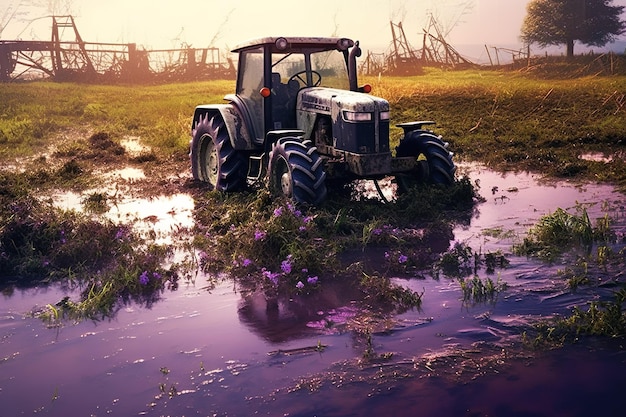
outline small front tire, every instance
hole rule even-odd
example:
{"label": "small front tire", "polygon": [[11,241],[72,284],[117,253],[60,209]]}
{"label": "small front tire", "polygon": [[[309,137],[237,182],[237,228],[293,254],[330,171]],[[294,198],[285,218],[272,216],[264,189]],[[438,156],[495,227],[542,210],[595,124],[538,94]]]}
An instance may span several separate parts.
{"label": "small front tire", "polygon": [[396,149],[396,157],[415,157],[417,160],[417,168],[413,171],[408,173],[398,174],[396,178],[398,186],[398,190],[402,193],[407,192],[409,188],[420,183],[451,185],[454,183],[454,177],[456,169],[452,159],[452,153],[447,150],[447,144],[438,137],[428,131],[419,130],[407,133]]}
{"label": "small front tire", "polygon": [[289,198],[299,203],[318,205],[326,198],[327,190],[325,182],[326,176],[323,167],[323,160],[319,155],[316,149],[309,140],[302,141],[301,139],[293,137],[282,137],[273,146],[270,154],[269,167],[269,187],[273,194]]}

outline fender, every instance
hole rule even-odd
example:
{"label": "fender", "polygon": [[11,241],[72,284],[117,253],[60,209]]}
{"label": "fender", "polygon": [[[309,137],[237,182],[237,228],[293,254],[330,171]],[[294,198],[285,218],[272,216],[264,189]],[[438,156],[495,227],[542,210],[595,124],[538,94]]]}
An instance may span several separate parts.
{"label": "fender", "polygon": [[402,128],[405,135],[414,131],[423,131],[422,127],[425,125],[433,125],[437,123],[433,121],[415,121],[413,122],[408,122],[400,124],[398,124],[395,126]]}
{"label": "fender", "polygon": [[[209,118],[214,117],[217,113],[223,118],[228,132],[231,143],[234,149],[239,150],[253,150],[258,149],[258,145],[253,142],[251,132],[252,134],[251,126],[245,119],[240,111],[232,102],[227,104],[200,105],[195,108],[192,126],[192,136],[193,134],[193,129],[198,120],[208,114]],[[192,143],[191,145],[192,151],[196,144]]]}

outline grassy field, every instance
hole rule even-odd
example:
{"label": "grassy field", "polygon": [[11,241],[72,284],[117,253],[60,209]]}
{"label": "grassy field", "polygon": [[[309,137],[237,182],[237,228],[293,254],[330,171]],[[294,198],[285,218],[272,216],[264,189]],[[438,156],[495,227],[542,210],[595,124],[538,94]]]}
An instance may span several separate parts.
{"label": "grassy field", "polygon": [[[392,124],[415,120],[433,120],[437,122],[436,132],[444,136],[459,159],[482,161],[495,168],[511,170],[535,170],[562,177],[582,177],[626,186],[626,170],[621,157],[626,145],[626,126],[624,122],[626,98],[626,76],[590,76],[579,78],[552,78],[516,71],[473,70],[455,71],[428,69],[425,75],[405,78],[391,77],[372,77],[361,79],[373,85],[373,94],[389,99],[392,109]],[[198,103],[223,103],[223,96],[234,91],[234,81],[212,81],[154,86],[97,86],[46,82],[5,84],[0,87],[0,159],[36,154],[56,140],[86,138],[95,132],[106,132],[115,140],[128,136],[138,137],[161,153],[168,155],[186,153],[193,109]],[[613,159],[610,163],[581,159],[585,153],[600,153]],[[393,127],[392,145],[400,139],[401,129]]]}
{"label": "grassy field", "polygon": [[[430,268],[453,267],[466,258],[485,263],[472,248],[433,249],[432,242],[450,242],[454,222],[469,215],[478,198],[468,178],[459,178],[451,189],[419,188],[389,205],[373,199],[356,201],[344,195],[335,195],[319,210],[302,212],[288,202],[274,201],[266,191],[228,195],[211,192],[170,179],[190,168],[187,157],[193,108],[200,103],[222,103],[224,95],[234,91],[234,81],[213,81],[149,86],[107,86],[45,82],[0,84],[0,165],[21,168],[0,171],[0,287],[79,278],[85,290],[79,301],[65,300],[45,312],[49,320],[110,316],[119,306],[119,300],[134,299],[148,304],[166,287],[176,287],[185,265],[175,265],[166,270],[157,260],[166,258],[171,248],[156,245],[133,232],[132,226],[95,221],[90,213],[82,214],[60,210],[36,197],[45,189],[88,189],[101,180],[97,175],[111,165],[138,164],[147,175],[141,186],[149,196],[169,191],[194,193],[196,204],[193,247],[199,252],[197,263],[206,270],[230,271],[242,286],[289,293],[318,286],[317,276],[337,270],[341,253],[353,248],[385,247],[387,256],[383,266],[391,274]],[[532,170],[550,175],[607,182],[626,188],[626,171],[623,160],[626,135],[626,76],[547,77],[527,72],[483,70],[451,71],[428,69],[424,75],[404,78],[371,77],[361,80],[373,85],[373,94],[390,100],[393,124],[416,120],[436,120],[436,131],[449,142],[457,160],[478,161],[500,170]],[[347,270],[369,296],[402,307],[419,305],[420,296],[395,285],[370,271]],[[129,137],[138,138],[153,150],[146,158],[132,159],[120,150],[119,141]],[[477,281],[464,289],[480,288],[479,298],[499,291],[499,283]],[[95,192],[84,200],[96,204],[115,203],[115,196]],[[401,129],[393,127],[392,149],[400,139]],[[420,227],[429,224],[422,236],[413,234],[416,221]],[[541,250],[539,243],[528,240],[526,250]]]}
{"label": "grassy field", "polygon": [[[392,104],[394,121],[417,119],[437,120],[437,131],[448,140],[457,156],[465,159],[482,161],[495,168],[511,170],[534,170],[563,177],[583,177],[625,185],[626,173],[620,156],[624,149],[626,136],[625,109],[626,77],[590,77],[570,79],[540,79],[516,72],[478,71],[449,72],[433,70],[427,76],[402,79],[371,80],[375,91],[380,91]],[[585,153],[600,153],[619,157],[609,164],[580,160]]]}

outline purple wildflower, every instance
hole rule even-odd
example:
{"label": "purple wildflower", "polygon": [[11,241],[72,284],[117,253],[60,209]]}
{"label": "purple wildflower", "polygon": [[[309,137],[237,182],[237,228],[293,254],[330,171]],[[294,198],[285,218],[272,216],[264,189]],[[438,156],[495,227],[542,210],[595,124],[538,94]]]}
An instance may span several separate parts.
{"label": "purple wildflower", "polygon": [[149,281],[149,278],[148,271],[143,271],[140,275],[139,277],[139,281],[141,285],[147,285]]}
{"label": "purple wildflower", "polygon": [[303,222],[306,224],[310,223],[313,219],[313,216],[307,216],[303,218]]}
{"label": "purple wildflower", "polygon": [[274,210],[274,216],[276,217],[280,217],[283,213],[283,207],[279,207]]}
{"label": "purple wildflower", "polygon": [[121,228],[117,230],[115,237],[116,240],[123,240],[125,236],[125,230],[122,228]]}
{"label": "purple wildflower", "polygon": [[301,232],[303,232],[307,230],[305,226],[300,226],[298,230]]}
{"label": "purple wildflower", "polygon": [[154,279],[156,280],[160,280],[162,275],[157,272],[153,272],[153,274],[152,274]]}
{"label": "purple wildflower", "polygon": [[267,234],[266,232],[258,230],[256,230],[254,234],[254,238],[256,242],[257,241],[265,239],[265,238]]}
{"label": "purple wildflower", "polygon": [[377,236],[381,234],[382,233],[382,229],[378,228],[372,230],[372,233]]}
{"label": "purple wildflower", "polygon": [[398,262],[401,264],[403,264],[407,262],[408,258],[406,255],[401,254],[398,258]]}
{"label": "purple wildflower", "polygon": [[63,244],[65,244],[66,243],[65,232],[64,230],[61,230],[60,234],[61,234],[60,242]]}
{"label": "purple wildflower", "polygon": [[389,252],[385,252],[384,255],[385,259],[389,259],[390,257],[390,256]]}
{"label": "purple wildflower", "polygon": [[316,285],[318,282],[318,276],[310,276],[307,278],[307,282],[311,285]]}
{"label": "purple wildflower", "polygon": [[278,278],[280,274],[278,273],[273,273],[263,268],[262,271],[263,276],[269,280],[275,285],[278,285]]}
{"label": "purple wildflower", "polygon": [[304,285],[301,281],[298,281],[297,285],[296,283],[296,288],[301,289],[305,286]]}
{"label": "purple wildflower", "polygon": [[251,266],[252,262],[250,259],[246,258],[242,261],[242,266],[245,267]]}
{"label": "purple wildflower", "polygon": [[289,257],[285,260],[281,262],[281,269],[283,272],[283,273],[287,274],[291,273],[292,268],[291,261],[291,256],[287,256]]}

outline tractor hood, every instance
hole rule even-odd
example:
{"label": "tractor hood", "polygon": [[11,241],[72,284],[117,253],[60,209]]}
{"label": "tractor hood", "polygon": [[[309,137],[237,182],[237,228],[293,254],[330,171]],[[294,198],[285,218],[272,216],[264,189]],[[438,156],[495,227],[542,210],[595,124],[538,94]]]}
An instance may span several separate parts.
{"label": "tractor hood", "polygon": [[330,115],[334,124],[342,119],[353,122],[362,122],[380,120],[381,118],[389,120],[389,104],[387,100],[363,93],[346,90],[317,87],[307,88],[301,91],[298,100],[298,110],[313,113]]}
{"label": "tractor hood", "polygon": [[[359,92],[337,89],[314,87],[301,90],[298,99],[297,108],[298,128],[305,132],[305,137],[318,137],[315,142],[317,147],[326,153],[337,155],[341,153],[381,155],[389,154],[389,104],[387,100]],[[330,126],[330,129],[323,128],[323,139],[319,139],[319,130],[314,132],[325,119]],[[353,169],[356,173],[362,170]]]}

